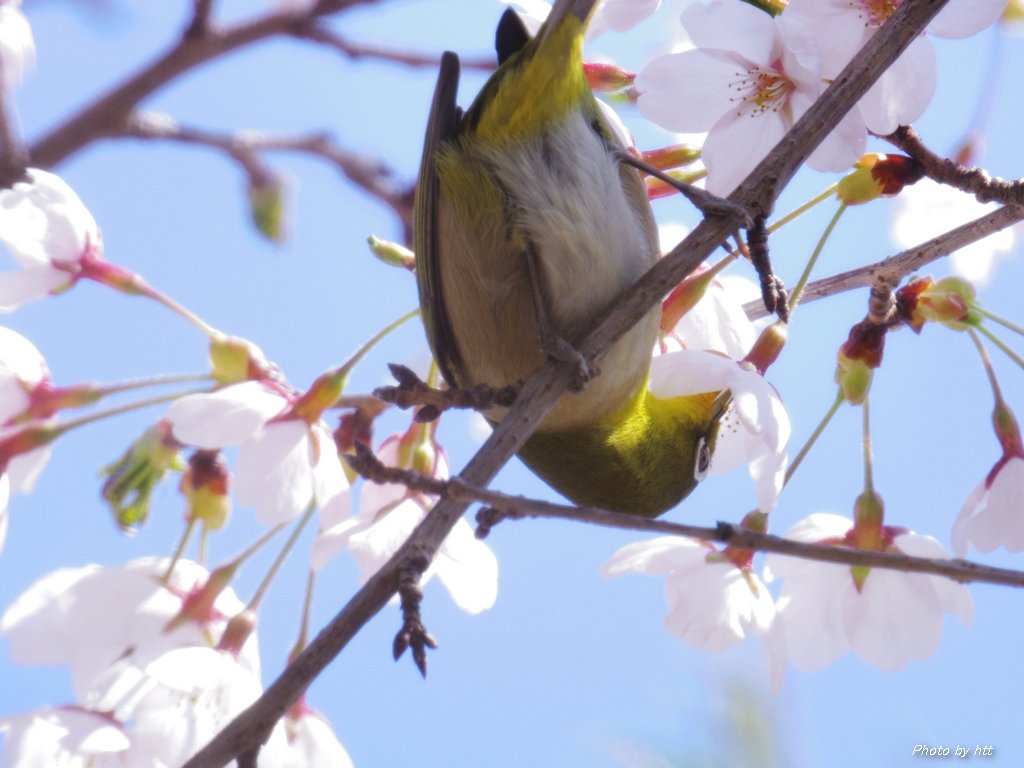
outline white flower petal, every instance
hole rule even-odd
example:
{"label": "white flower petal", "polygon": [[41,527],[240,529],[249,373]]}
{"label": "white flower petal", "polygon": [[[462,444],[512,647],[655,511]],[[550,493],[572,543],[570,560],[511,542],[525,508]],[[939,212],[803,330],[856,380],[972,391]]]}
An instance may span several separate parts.
{"label": "white flower petal", "polygon": [[887,135],[903,124],[908,125],[917,120],[930,102],[935,90],[937,72],[934,45],[924,36],[916,38],[899,58],[881,76],[858,103],[858,107],[868,129],[880,135]]}
{"label": "white flower petal", "polygon": [[[745,3],[735,2],[715,2],[710,4],[694,3],[688,5],[681,16],[681,22],[697,48],[725,50],[738,57],[742,56],[750,62],[762,65],[770,64],[780,56],[782,50],[776,35],[775,24],[771,16]],[[736,50],[738,41],[742,41],[742,52]]]}
{"label": "white flower petal", "polygon": [[35,45],[29,22],[18,7],[18,2],[8,2],[0,6],[0,90],[7,92],[20,85],[25,75],[35,63]]}
{"label": "white flower petal", "polygon": [[254,436],[243,443],[239,451],[236,476],[236,496],[241,504],[254,508],[258,519],[269,525],[276,525],[297,518],[314,500],[314,450],[310,435],[310,427],[303,421],[291,419],[268,424]]}
{"label": "white flower petal", "polygon": [[85,255],[87,246],[100,247],[101,241],[95,220],[72,189],[56,175],[37,169],[27,171],[30,181],[15,183],[11,189],[0,190],[0,240],[6,244],[16,259],[24,266],[52,263],[75,264]]}
{"label": "white flower petal", "polygon": [[188,395],[177,400],[170,407],[167,418],[171,422],[174,435],[181,442],[209,450],[240,444],[251,437],[269,420],[280,414],[288,405],[287,398],[258,381],[247,381],[226,387],[211,393]]}
{"label": "white flower petal", "polygon": [[673,571],[688,570],[701,567],[712,549],[699,543],[695,540],[677,536],[665,536],[629,544],[617,550],[601,569],[605,577],[615,577],[630,573],[640,573],[655,576],[668,574]]}
{"label": "white flower petal", "polygon": [[287,715],[279,721],[272,736],[260,753],[259,762],[260,768],[353,768],[353,763],[328,722],[319,712],[307,709],[297,717]]}
{"label": "white flower petal", "polygon": [[[0,733],[4,733],[3,765],[27,768],[50,766],[95,766],[99,768],[120,764],[131,744],[123,726],[107,715],[74,707],[45,707],[26,713],[0,718]],[[112,758],[110,763],[104,758]]]}
{"label": "white flower petal", "polygon": [[933,19],[926,28],[927,33],[938,37],[955,39],[972,36],[995,23],[1006,8],[1007,0],[951,0]]}
{"label": "white flower petal", "polygon": [[493,607],[497,596],[498,564],[496,557],[487,545],[476,538],[472,528],[464,519],[460,519],[443,542],[434,564],[436,574],[460,609],[471,614],[476,614]]}
{"label": "white flower petal", "polygon": [[45,297],[68,283],[72,279],[68,273],[45,264],[29,266],[17,272],[0,272],[0,312],[10,312],[29,302]]}

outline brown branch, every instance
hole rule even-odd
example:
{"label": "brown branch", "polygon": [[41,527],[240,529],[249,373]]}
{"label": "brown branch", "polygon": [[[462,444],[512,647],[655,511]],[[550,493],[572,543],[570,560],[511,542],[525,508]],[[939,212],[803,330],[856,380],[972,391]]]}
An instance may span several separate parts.
{"label": "brown branch", "polygon": [[276,12],[220,30],[209,29],[202,36],[183,36],[164,53],[59,125],[31,146],[29,152],[32,165],[47,168],[54,166],[89,143],[120,131],[138,104],[183,74],[199,65],[258,41],[280,35],[293,35],[296,29],[309,24],[311,20],[336,13],[375,0],[321,0],[312,10],[300,17],[293,13]]}
{"label": "brown branch", "polygon": [[983,583],[1024,588],[1024,571],[993,567],[960,559],[923,558],[895,552],[874,551],[797,541],[720,522],[713,528],[649,519],[592,508],[565,506],[487,491],[482,493],[463,484],[452,490],[457,496],[485,502],[498,512],[497,516],[484,515],[486,524],[491,527],[501,518],[517,519],[541,517],[581,521],[614,528],[680,536],[711,542],[719,542],[739,549],[788,555],[816,561],[942,576],[961,583]]}
{"label": "brown branch", "polygon": [[938,155],[927,148],[911,126],[901,126],[892,134],[884,138],[922,164],[928,176],[938,182],[949,185],[974,195],[979,202],[985,203],[994,201],[1006,204],[1024,204],[1024,179],[1009,181],[996,177],[991,177],[986,170],[976,167],[966,167],[955,161]]}
{"label": "brown branch", "polygon": [[[300,655],[282,673],[253,704],[226,726],[211,742],[186,763],[185,768],[211,768],[224,765],[236,755],[267,738],[276,721],[364,625],[383,608],[399,586],[399,575],[411,557],[425,551],[434,554],[465,510],[467,503],[443,500],[437,504],[392,557],[358,591]],[[729,198],[756,213],[770,213],[777,195],[807,157],[940,10],[948,0],[906,0],[779,143]],[[706,220],[624,294],[598,320],[595,328],[576,345],[587,361],[594,361],[731,234],[729,220]],[[471,486],[485,486],[542,421],[572,382],[577,367],[552,360],[527,380],[515,404],[458,477]]]}
{"label": "brown branch", "polygon": [[943,576],[961,583],[977,582],[1024,588],[1024,571],[999,568],[959,559],[922,558],[894,552],[881,552],[797,541],[720,522],[712,528],[646,518],[589,507],[563,505],[471,486],[458,478],[440,480],[409,470],[386,466],[365,446],[359,445],[355,456],[345,456],[350,466],[364,478],[375,483],[399,483],[413,490],[463,502],[478,502],[488,505],[477,513],[478,537],[484,538],[495,524],[505,519],[549,518],[570,520],[645,533],[674,535],[710,542],[717,542],[741,549],[794,556],[817,561]]}
{"label": "brown branch", "polygon": [[[905,277],[934,261],[1016,223],[1024,220],[1024,206],[1007,205],[923,243],[877,262],[814,281],[807,285],[801,297],[803,303],[859,288],[885,283],[894,287]],[[743,309],[752,320],[767,315],[762,303],[757,299],[744,305]]]}
{"label": "brown branch", "polygon": [[8,95],[0,88],[0,189],[9,187],[24,177],[25,171],[28,166],[28,154],[19,134],[16,115],[9,109]]}
{"label": "brown branch", "polygon": [[193,12],[191,20],[184,33],[185,38],[200,37],[206,35],[210,28],[210,20],[213,8],[214,0],[193,0]]}
{"label": "brown branch", "polygon": [[[410,67],[420,67],[437,68],[440,63],[440,56],[435,54],[356,43],[320,25],[313,25],[296,29],[294,33],[297,38],[307,39],[339,52],[351,60],[372,59],[395,63]],[[495,71],[496,65],[492,56],[477,58],[460,58],[461,68],[489,72]]]}

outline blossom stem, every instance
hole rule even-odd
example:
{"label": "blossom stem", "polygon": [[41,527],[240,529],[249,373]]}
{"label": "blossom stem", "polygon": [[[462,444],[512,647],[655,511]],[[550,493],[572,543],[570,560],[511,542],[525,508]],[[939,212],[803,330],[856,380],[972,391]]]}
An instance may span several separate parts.
{"label": "blossom stem", "polygon": [[98,387],[97,391],[100,397],[137,389],[174,384],[202,382],[211,380],[210,374],[206,373],[199,374],[172,374],[138,378]]}
{"label": "blossom stem", "polygon": [[205,335],[212,340],[224,335],[215,328],[204,321],[196,314],[173,299],[148,285],[145,281],[140,279],[137,286],[138,294],[155,301],[177,314],[199,329]]}
{"label": "blossom stem", "polygon": [[829,222],[821,236],[798,281],[789,298],[789,306],[790,316],[794,312],[813,269],[827,241],[847,207],[847,203],[841,203]]}
{"label": "blossom stem", "polygon": [[1021,326],[1005,318],[995,314],[976,304],[971,307],[980,313],[980,314],[989,319],[1020,335],[1024,336],[1024,327]]}
{"label": "blossom stem", "polygon": [[297,655],[307,646],[308,632],[311,614],[312,597],[316,578],[316,572],[311,569],[308,574],[303,606],[301,621],[300,633],[292,652],[292,657]]}
{"label": "blossom stem", "polygon": [[416,308],[404,314],[387,325],[366,342],[344,363],[335,370],[336,375],[344,381],[358,363],[384,338],[403,324],[419,314],[420,310]]}
{"label": "blossom stem", "polygon": [[187,522],[183,533],[173,554],[170,562],[161,580],[165,584],[169,583],[171,577],[178,562],[183,554],[191,535],[197,520],[195,516],[190,516]]}
{"label": "blossom stem", "polygon": [[[302,517],[290,535],[248,604],[246,610],[256,611],[270,584],[297,540],[299,535],[312,517],[316,507],[315,502],[311,501]],[[266,536],[256,543],[260,545],[270,537]],[[276,526],[271,533],[276,533],[283,525]]]}
{"label": "blossom stem", "polygon": [[870,421],[869,398],[866,394],[862,405],[863,425],[863,440],[865,484],[864,493],[874,495],[873,476],[873,460],[870,435]]}
{"label": "blossom stem", "polygon": [[828,187],[821,193],[772,223],[768,228],[769,232],[774,232],[813,208],[833,195],[838,187],[838,182]]}
{"label": "blossom stem", "polygon": [[987,376],[989,380],[997,407],[1004,404],[1004,402],[999,384],[989,356],[974,328],[968,326],[967,330],[979,353]]}
{"label": "blossom stem", "polygon": [[201,393],[207,390],[194,390],[183,392],[166,394],[96,412],[55,425],[52,429],[53,435],[51,439],[55,439],[72,430],[101,420],[160,404],[173,401],[187,395]]}
{"label": "blossom stem", "polygon": [[840,390],[835,400],[825,415],[807,440],[796,455],[786,471],[783,485],[787,484],[808,453],[836,413],[845,399]]}
{"label": "blossom stem", "polygon": [[206,561],[209,528],[204,525],[200,533],[199,546],[197,560],[201,565],[205,565]]}
{"label": "blossom stem", "polygon": [[982,325],[977,325],[977,330],[984,335],[1004,353],[1014,361],[1020,367],[1024,370],[1024,360],[989,330]]}

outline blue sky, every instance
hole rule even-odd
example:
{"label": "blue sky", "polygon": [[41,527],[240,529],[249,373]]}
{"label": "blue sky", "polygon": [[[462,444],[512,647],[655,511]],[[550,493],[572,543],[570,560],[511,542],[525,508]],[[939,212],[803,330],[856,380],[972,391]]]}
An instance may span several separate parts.
{"label": "blue sky", "polygon": [[[645,576],[603,580],[600,565],[635,534],[552,521],[503,524],[488,539],[500,562],[499,602],[480,617],[463,616],[436,584],[426,589],[425,620],[439,641],[427,680],[389,655],[399,611],[390,607],[377,616],[313,686],[308,701],[327,715],[358,766],[703,766],[750,765],[737,743],[749,740],[750,718],[768,731],[780,766],[911,765],[913,745],[994,745],[996,765],[1020,765],[1024,744],[1019,718],[1024,679],[1018,651],[1024,623],[1017,591],[989,586],[973,587],[976,617],[969,630],[950,619],[935,657],[891,675],[849,656],[813,675],[791,671],[780,695],[768,692],[761,648],[753,640],[719,656],[695,650],[664,633],[662,584]],[[270,245],[248,225],[242,175],[223,155],[171,145],[110,141],[92,145],[56,169],[82,197],[103,229],[106,253],[222,329],[251,338],[302,388],[417,301],[412,277],[373,260],[365,246],[366,236],[398,237],[395,219],[320,162],[283,154],[270,161],[290,181],[290,233],[285,245]],[[403,181],[414,176],[435,73],[372,61],[350,62],[329,51],[290,41],[271,41],[217,61],[180,79],[144,104],[193,126],[301,132],[328,129],[346,148],[386,159]],[[918,337],[905,330],[891,335],[872,395],[876,480],[890,522],[935,535],[943,544],[962,502],[999,456],[988,418],[992,399],[968,339],[930,326]],[[158,491],[150,523],[131,538],[119,534],[99,498],[97,473],[160,413],[154,410],[74,433],[60,442],[33,495],[13,498],[11,528],[0,562],[0,607],[54,567],[122,563],[136,556],[171,553],[181,529],[180,502],[171,482]],[[33,139],[170,44],[181,29],[189,3],[110,3],[109,13],[91,13],[63,0],[26,0],[39,51],[38,66],[16,97],[24,132]],[[204,370],[205,344],[199,333],[155,305],[82,284],[64,296],[27,306],[3,321],[32,340],[46,356],[57,384]],[[792,327],[789,347],[770,375],[788,407],[799,446],[833,399],[832,371],[836,349],[865,311],[866,291],[802,307]],[[489,53],[499,2],[396,2],[354,10],[335,29],[354,40],[476,55]],[[860,413],[845,407],[784,495],[771,524],[778,533],[813,511],[849,513],[860,487]],[[992,33],[940,44],[940,91],[917,128],[934,150],[948,152],[966,128],[987,69]],[[266,683],[280,668],[297,631],[309,535],[268,594],[259,627]],[[1006,179],[1024,175],[1013,77],[1024,65],[1019,38],[1004,41],[1001,81],[981,162]],[[848,212],[823,257],[819,277],[894,251],[888,240],[889,204],[877,203]],[[0,715],[69,699],[67,671],[14,666],[0,641]],[[706,481],[669,519],[707,524],[736,519],[753,504],[752,487],[743,472]],[[425,360],[423,331],[411,323],[370,356],[355,373],[348,391],[364,392],[386,380],[385,362]],[[826,206],[772,242],[776,268],[792,284],[831,212]],[[317,587],[314,622],[321,625],[342,605],[358,583],[355,567],[343,556],[323,572]],[[980,297],[992,310],[1012,316],[1019,303],[1020,257],[1004,263]],[[236,554],[261,531],[250,510],[237,507],[228,530],[211,541],[212,563]],[[440,435],[456,469],[477,447],[464,417],[444,419]],[[644,31],[597,44],[638,68],[658,33]],[[555,498],[515,461],[495,481],[501,490]],[[810,172],[800,176],[778,205],[782,212],[823,189],[833,178]],[[997,361],[1007,401],[1024,415],[1022,371]],[[270,561],[269,552],[244,571],[235,588],[247,600]],[[675,198],[654,204],[659,219],[695,220],[687,206]],[[626,109],[624,116],[648,145],[667,140]],[[220,3],[226,18],[238,18],[263,5],[239,1]],[[472,73],[463,78],[461,101],[468,104],[483,80]],[[380,438],[405,427],[405,417],[392,414],[377,430]],[[984,562],[1021,568],[1021,557],[997,551]]]}

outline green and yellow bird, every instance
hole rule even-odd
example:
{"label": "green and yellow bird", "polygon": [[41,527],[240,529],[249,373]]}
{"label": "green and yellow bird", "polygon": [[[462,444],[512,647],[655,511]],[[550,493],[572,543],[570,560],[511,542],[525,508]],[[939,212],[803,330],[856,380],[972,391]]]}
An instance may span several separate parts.
{"label": "green and yellow bird", "polygon": [[[451,386],[463,388],[482,383],[498,387],[526,379],[552,356],[573,359],[573,345],[592,327],[598,315],[660,258],[657,231],[640,173],[624,162],[625,150],[610,128],[585,79],[582,64],[582,37],[597,0],[558,0],[536,37],[530,36],[513,10],[504,13],[496,35],[499,66],[465,114],[455,105],[460,66],[456,54],[444,53],[429,119],[416,196],[414,237],[421,308],[429,342],[444,377]],[[659,307],[654,307],[601,358],[601,371],[579,392],[566,393],[518,454],[522,460],[552,487],[576,503],[645,516],[658,516],[686,496],[706,472],[726,396],[716,392],[659,400],[646,389],[659,323]],[[504,413],[498,408],[484,415],[499,422]]]}

